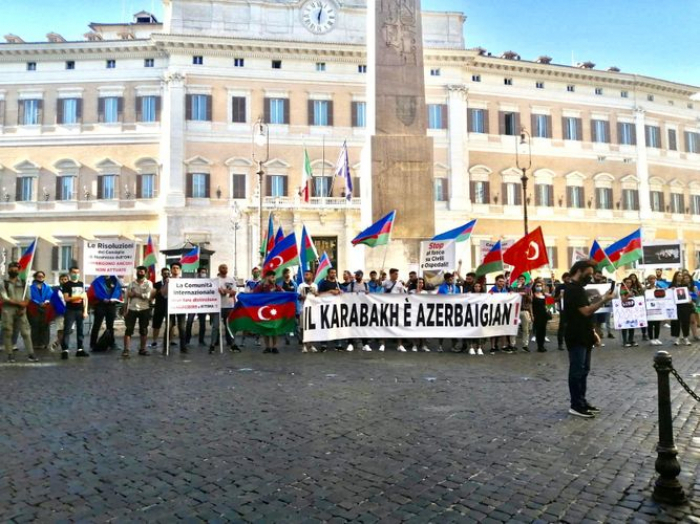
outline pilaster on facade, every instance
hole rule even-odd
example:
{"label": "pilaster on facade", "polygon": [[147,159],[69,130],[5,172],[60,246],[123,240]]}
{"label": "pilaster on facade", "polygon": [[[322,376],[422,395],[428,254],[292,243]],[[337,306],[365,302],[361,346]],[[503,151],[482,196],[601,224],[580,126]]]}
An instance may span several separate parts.
{"label": "pilaster on facade", "polygon": [[171,208],[184,207],[186,203],[185,194],[186,173],[184,171],[184,159],[185,145],[184,140],[185,132],[185,76],[178,71],[170,71],[164,76],[163,89],[163,119],[160,154],[162,165],[161,188],[159,193],[163,196],[165,208]]}
{"label": "pilaster on facade", "polygon": [[637,168],[636,172],[638,180],[639,208],[639,216],[642,221],[651,219],[652,215],[650,197],[648,159],[647,155],[645,125],[645,110],[638,106],[635,110],[634,116],[635,120],[637,159],[636,166]]}
{"label": "pilaster on facade", "polygon": [[457,211],[468,211],[470,207],[469,185],[466,176],[469,165],[469,151],[465,144],[465,140],[467,136],[466,115],[468,87],[462,84],[446,85],[448,96],[448,150],[450,170],[449,177],[449,209]]}

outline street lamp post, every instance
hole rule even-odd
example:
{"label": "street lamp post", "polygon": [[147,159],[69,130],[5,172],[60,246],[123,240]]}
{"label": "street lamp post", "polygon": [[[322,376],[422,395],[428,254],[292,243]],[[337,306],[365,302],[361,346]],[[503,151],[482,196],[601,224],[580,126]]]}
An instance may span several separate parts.
{"label": "street lamp post", "polygon": [[240,221],[241,213],[237,203],[235,201],[232,207],[232,216],[231,221],[232,227],[234,234],[234,262],[233,273],[236,280],[239,276],[237,270],[237,232],[240,227]]}
{"label": "street lamp post", "polygon": [[[529,234],[528,222],[527,199],[527,184],[528,182],[527,171],[531,166],[532,162],[531,147],[531,136],[524,127],[522,128],[520,134],[515,136],[516,142],[516,167],[521,170],[523,216],[524,228],[525,235]],[[519,150],[523,148],[522,152]]]}
{"label": "street lamp post", "polygon": [[260,116],[253,126],[252,141],[252,157],[254,162],[257,162],[258,166],[257,172],[259,185],[259,206],[260,250],[260,262],[262,266],[264,254],[263,207],[263,189],[264,163],[269,160],[269,129],[268,125],[264,123]]}

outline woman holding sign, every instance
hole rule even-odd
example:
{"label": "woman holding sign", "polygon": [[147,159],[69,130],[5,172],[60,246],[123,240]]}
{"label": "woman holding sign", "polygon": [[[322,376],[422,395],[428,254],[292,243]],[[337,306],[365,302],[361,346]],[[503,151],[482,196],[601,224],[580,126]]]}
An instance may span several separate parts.
{"label": "woman holding sign", "polygon": [[[695,307],[690,301],[689,293],[684,282],[683,274],[679,271],[674,274],[670,286],[676,296],[677,320],[671,320],[671,334],[675,339],[674,346],[687,345],[692,345],[688,338],[690,330],[690,319]],[[689,279],[685,279],[686,285]]]}

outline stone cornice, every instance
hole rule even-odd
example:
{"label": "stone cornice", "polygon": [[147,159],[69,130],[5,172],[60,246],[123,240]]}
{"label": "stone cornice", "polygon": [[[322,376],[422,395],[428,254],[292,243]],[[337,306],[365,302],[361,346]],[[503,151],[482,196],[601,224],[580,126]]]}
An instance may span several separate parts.
{"label": "stone cornice", "polygon": [[18,44],[0,44],[0,62],[10,62],[20,60],[64,60],[68,58],[78,58],[82,56],[94,59],[107,58],[130,58],[155,57],[158,51],[152,40],[113,40],[96,42],[82,41],[77,41],[57,43],[49,43],[45,42]]}

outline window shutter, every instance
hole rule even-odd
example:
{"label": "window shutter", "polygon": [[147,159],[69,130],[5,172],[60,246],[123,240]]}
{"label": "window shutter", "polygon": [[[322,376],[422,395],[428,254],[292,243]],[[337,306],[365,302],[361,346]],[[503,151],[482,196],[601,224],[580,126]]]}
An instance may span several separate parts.
{"label": "window shutter", "polygon": [[531,112],[530,119],[530,128],[533,136],[538,136],[540,135],[537,135],[536,120],[536,115],[532,113]]}
{"label": "window shutter", "polygon": [[59,247],[57,246],[52,246],[51,257],[51,267],[52,271],[58,271],[59,269]]}
{"label": "window shutter", "polygon": [[638,190],[633,190],[633,194],[632,192],[633,198],[633,210],[639,210],[639,195]]}
{"label": "window shutter", "polygon": [[551,267],[559,267],[558,264],[558,248],[557,246],[553,246],[551,250],[552,252],[552,260],[549,261]]}
{"label": "window shutter", "polygon": [[264,103],[264,122],[266,123],[270,123],[270,98],[266,97],[265,97],[263,101]]}
{"label": "window shutter", "polygon": [[334,111],[334,104],[332,100],[328,102],[328,125],[333,127],[334,123],[334,117],[333,119]]}
{"label": "window shutter", "polygon": [[552,119],[551,115],[547,115],[546,118],[547,126],[546,135],[547,139],[552,137]]}
{"label": "window shutter", "polygon": [[580,197],[581,201],[580,202],[580,206],[581,208],[585,208],[586,207],[585,188],[586,187],[581,186],[580,189]]}
{"label": "window shutter", "polygon": [[205,198],[210,198],[211,196],[211,176],[209,173],[205,174]]}
{"label": "window shutter", "polygon": [[57,99],[56,112],[56,123],[59,124],[63,124],[64,122],[64,100],[62,99]]}
{"label": "window shutter", "polygon": [[660,193],[660,200],[661,212],[665,212],[665,195],[662,190]]}
{"label": "window shutter", "polygon": [[488,181],[484,183],[484,203],[489,204],[490,202],[490,181],[489,183]]}
{"label": "window shutter", "polygon": [[567,186],[566,189],[566,200],[567,208],[571,208],[572,207],[573,195],[573,189],[571,186]]}
{"label": "window shutter", "polygon": [[573,261],[573,257],[574,249],[573,247],[567,247],[567,265]]}
{"label": "window shutter", "polygon": [[354,127],[358,127],[357,116],[358,107],[357,102],[351,102],[351,126]]}
{"label": "window shutter", "polygon": [[97,178],[98,185],[97,190],[97,199],[103,199],[104,191],[104,176],[100,175]]}
{"label": "window shutter", "polygon": [[143,198],[142,189],[142,179],[143,175],[137,175],[136,178],[136,198]]}
{"label": "window shutter", "polygon": [[282,179],[283,181],[283,195],[281,196],[288,196],[288,176],[286,175],[284,175]]}
{"label": "window shutter", "polygon": [[499,111],[499,135],[504,135],[505,133],[505,121],[506,115],[505,117],[505,112],[501,111]]}
{"label": "window shutter", "polygon": [[[19,100],[18,105],[18,125],[22,125],[24,121],[25,107],[24,102],[23,100]],[[687,132],[686,135],[686,152],[687,150],[687,146],[688,142],[687,137]]]}
{"label": "window shutter", "polygon": [[448,107],[445,103],[440,106],[441,107],[442,127],[442,129],[448,129],[449,127],[448,114]]}
{"label": "window shutter", "polygon": [[264,179],[265,189],[264,187],[265,192],[264,196],[269,197],[273,196],[272,195],[272,181],[271,177],[274,175],[269,175],[264,177]]}
{"label": "window shutter", "polygon": [[604,142],[608,144],[612,142],[611,139],[611,133],[610,122],[605,120],[604,124],[605,134],[606,134]]}
{"label": "window shutter", "polygon": [[185,98],[186,108],[186,120],[192,120],[192,96],[191,94],[187,94]]}
{"label": "window shutter", "polygon": [[517,184],[515,184],[515,205],[522,205],[522,186]]}
{"label": "window shutter", "polygon": [[206,120],[208,121],[212,121],[213,98],[212,95],[207,95],[205,96],[206,104]]}
{"label": "window shutter", "polygon": [[547,206],[552,207],[553,207],[554,203],[554,190],[553,185],[549,184],[551,185],[547,185],[548,191],[548,199]]}
{"label": "window shutter", "polygon": [[98,100],[98,122],[102,123],[103,122],[105,121],[105,100],[103,97],[99,97]]}
{"label": "window shutter", "polygon": [[473,126],[473,114],[474,110],[469,108],[467,110],[467,130],[468,132],[472,132],[474,131]]}
{"label": "window shutter", "polygon": [[677,148],[676,131],[672,129],[668,129],[668,149],[676,152]]}
{"label": "window shutter", "polygon": [[37,124],[39,125],[43,125],[43,100],[38,100],[37,103]]}
{"label": "window shutter", "polygon": [[623,125],[620,121],[617,124],[617,143],[619,144],[623,144],[623,139],[622,141],[623,133]]}
{"label": "window shutter", "polygon": [[474,181],[470,181],[469,183],[470,191],[471,202],[474,203],[476,202],[475,193],[475,183]]}
{"label": "window shutter", "polygon": [[513,131],[513,135],[516,136],[520,134],[521,125],[520,122],[520,115],[518,112],[514,112],[516,113],[513,113],[513,123],[514,127]]}
{"label": "window shutter", "polygon": [[143,119],[142,111],[143,103],[143,97],[139,96],[135,96],[135,116],[136,122],[141,122]]}
{"label": "window shutter", "polygon": [[570,135],[569,137],[569,132],[567,124],[567,117],[562,117],[562,138],[566,140],[571,139]]}
{"label": "window shutter", "polygon": [[353,177],[353,197],[357,198],[360,197],[361,193],[361,178],[359,177]]}
{"label": "window shutter", "polygon": [[504,205],[509,204],[507,196],[508,196],[508,184],[506,183],[502,183],[501,186],[501,204]]}
{"label": "window shutter", "polygon": [[576,131],[576,139],[580,141],[583,139],[582,123],[582,119],[581,118],[577,118],[575,119]]}
{"label": "window shutter", "polygon": [[17,201],[21,201],[21,195],[22,177],[17,177],[16,180],[16,185],[15,200]]}
{"label": "window shutter", "polygon": [[284,122],[282,123],[286,124],[290,124],[290,106],[289,99],[284,99],[283,102]]}
{"label": "window shutter", "polygon": [[55,195],[54,200],[64,200],[64,197],[62,193],[62,177],[58,176],[60,177],[56,177]]}
{"label": "window shutter", "polygon": [[307,104],[308,114],[308,124],[309,126],[314,125],[314,101],[312,100],[308,100]]}
{"label": "window shutter", "polygon": [[632,125],[631,132],[631,145],[636,145],[637,143],[636,132],[636,128],[633,126]]}
{"label": "window shutter", "polygon": [[193,174],[191,173],[187,173],[186,178],[186,198],[192,198],[193,196]]}
{"label": "window shutter", "polygon": [[483,111],[484,131],[485,134],[489,134],[489,111],[485,109]]}
{"label": "window shutter", "polygon": [[117,117],[118,122],[123,122],[124,99],[123,97],[122,97],[118,97],[117,99],[117,103],[118,119]]}

